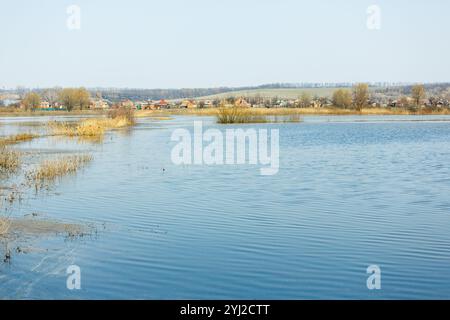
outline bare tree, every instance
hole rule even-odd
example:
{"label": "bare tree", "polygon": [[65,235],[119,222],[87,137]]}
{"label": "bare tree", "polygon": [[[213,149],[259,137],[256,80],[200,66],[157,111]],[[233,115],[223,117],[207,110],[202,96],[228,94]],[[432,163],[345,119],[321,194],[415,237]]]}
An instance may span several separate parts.
{"label": "bare tree", "polygon": [[89,106],[90,102],[90,93],[84,88],[78,88],[80,89],[76,89],[76,94],[77,104],[81,110],[85,109]]}
{"label": "bare tree", "polygon": [[41,98],[38,93],[33,92],[29,92],[31,93],[27,93],[22,101],[22,103],[24,106],[26,110],[33,110],[39,107],[41,103]]}
{"label": "bare tree", "polygon": [[361,111],[367,104],[369,97],[369,93],[368,84],[364,83],[357,83],[353,88],[353,103],[357,111]]}
{"label": "bare tree", "polygon": [[399,105],[401,107],[405,108],[409,106],[409,101],[407,97],[405,96],[401,96],[398,100],[397,105]]}
{"label": "bare tree", "polygon": [[422,84],[418,84],[413,86],[411,92],[412,100],[413,98],[416,107],[419,107],[421,104],[422,98],[423,100],[426,96],[426,92],[424,87]]}
{"label": "bare tree", "polygon": [[310,94],[307,92],[302,92],[301,97],[300,95],[299,101],[300,107],[305,108],[309,107],[311,104],[312,99]]}
{"label": "bare tree", "polygon": [[43,100],[48,102],[51,106],[54,106],[58,101],[58,94],[60,90],[56,88],[50,88],[52,89],[47,89],[43,91],[41,95],[42,95]]}
{"label": "bare tree", "polygon": [[339,89],[335,91],[334,92],[332,98],[332,102],[335,107],[342,108],[348,108],[351,106],[352,102],[352,95],[350,91],[351,90],[343,89]]}
{"label": "bare tree", "polygon": [[60,91],[58,97],[59,102],[69,111],[72,111],[77,105],[78,101],[77,96],[77,89],[71,88],[65,88]]}

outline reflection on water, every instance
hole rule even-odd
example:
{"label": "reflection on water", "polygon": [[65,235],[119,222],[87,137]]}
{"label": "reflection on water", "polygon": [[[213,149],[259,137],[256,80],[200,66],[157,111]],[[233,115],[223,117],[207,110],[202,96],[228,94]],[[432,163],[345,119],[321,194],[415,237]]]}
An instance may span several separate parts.
{"label": "reflection on water", "polygon": [[[50,236],[32,240],[26,245],[36,250],[13,255],[10,263],[0,265],[0,298],[232,298],[239,299],[288,298],[450,298],[450,143],[450,126],[449,117],[440,116],[328,117],[305,117],[304,123],[245,125],[250,126],[280,128],[280,172],[273,176],[262,176],[251,166],[174,166],[170,159],[172,129],[182,127],[191,128],[194,120],[205,120],[205,125],[224,130],[227,126],[215,125],[212,118],[177,117],[172,120],[158,122],[141,119],[137,127],[125,133],[109,132],[102,144],[79,143],[69,139],[44,138],[18,145],[21,150],[68,152],[88,151],[94,155],[93,163],[78,175],[61,180],[53,193],[29,196],[13,209],[12,215],[19,217],[35,212],[69,223],[93,223],[101,227],[97,238],[71,239]],[[366,268],[374,263],[382,269],[382,291],[369,291],[366,286]],[[82,290],[72,291],[66,289],[66,268],[73,263],[81,267]],[[0,134],[5,135],[20,129],[16,119],[2,119]],[[39,121],[31,118],[20,121]]]}

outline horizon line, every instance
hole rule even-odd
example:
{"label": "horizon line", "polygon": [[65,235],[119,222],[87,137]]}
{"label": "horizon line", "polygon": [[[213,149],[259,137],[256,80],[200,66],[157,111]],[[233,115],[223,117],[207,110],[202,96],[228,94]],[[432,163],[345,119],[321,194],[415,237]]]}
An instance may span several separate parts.
{"label": "horizon line", "polygon": [[184,90],[207,89],[243,89],[241,90],[250,89],[266,89],[270,86],[273,86],[273,89],[290,89],[313,88],[327,88],[352,86],[358,83],[366,83],[370,86],[388,87],[403,86],[407,86],[417,84],[429,85],[450,84],[450,80],[448,81],[435,81],[423,82],[397,81],[393,82],[387,81],[370,81],[320,82],[277,82],[254,85],[230,86],[192,87],[131,87],[86,86],[62,86],[58,85],[39,87],[33,87],[18,85],[14,87],[1,87],[0,91],[31,90],[37,90],[63,88],[82,87],[92,90]]}

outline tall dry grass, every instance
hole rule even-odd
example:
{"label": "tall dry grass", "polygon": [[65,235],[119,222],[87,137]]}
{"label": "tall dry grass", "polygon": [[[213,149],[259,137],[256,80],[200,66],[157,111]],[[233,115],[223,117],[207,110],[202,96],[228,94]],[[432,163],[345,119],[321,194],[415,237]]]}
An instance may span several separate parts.
{"label": "tall dry grass", "polygon": [[51,122],[47,125],[53,135],[59,135],[71,137],[103,137],[107,130],[123,128],[131,126],[135,124],[133,113],[119,113],[108,114],[110,115],[106,118],[102,118],[86,119],[76,123],[64,122]]}
{"label": "tall dry grass", "polygon": [[135,115],[134,110],[129,109],[131,108],[120,107],[120,108],[113,109],[108,112],[108,118],[113,119],[121,119],[121,121],[125,121],[128,126],[134,125],[135,123]]}
{"label": "tall dry grass", "polygon": [[3,236],[7,234],[9,230],[11,224],[10,220],[6,218],[1,218],[0,216],[0,236]]}
{"label": "tall dry grass", "polygon": [[63,156],[57,159],[51,160],[47,160],[42,163],[34,170],[28,173],[27,176],[28,181],[35,185],[37,189],[41,186],[45,186],[47,183],[52,182],[66,175],[75,173],[81,168],[87,164],[92,161],[93,157],[90,155],[72,155],[70,156]]}
{"label": "tall dry grass", "polygon": [[[271,112],[267,112],[267,109],[246,108],[236,107],[221,107],[217,109],[216,118],[217,116],[217,123],[223,124],[244,123],[277,123],[282,122],[286,123],[291,122],[301,122],[302,118],[298,112],[273,112],[278,109],[271,110]],[[288,110],[294,110],[293,108]]]}
{"label": "tall dry grass", "polygon": [[14,172],[19,168],[20,164],[20,153],[17,151],[10,149],[6,147],[1,147],[0,145],[0,173],[10,173]]}
{"label": "tall dry grass", "polygon": [[269,120],[263,115],[256,113],[252,110],[248,108],[232,107],[220,107],[217,111],[217,122],[221,124],[245,123],[264,123]]}
{"label": "tall dry grass", "polygon": [[13,135],[5,137],[1,137],[0,140],[0,146],[10,145],[28,141],[30,141],[35,138],[39,136],[38,135],[29,133],[21,133],[19,134]]}
{"label": "tall dry grass", "polygon": [[68,122],[54,121],[50,121],[52,122],[48,122],[47,126],[52,135],[60,135],[72,137],[77,136],[77,128],[78,124],[76,123]]}

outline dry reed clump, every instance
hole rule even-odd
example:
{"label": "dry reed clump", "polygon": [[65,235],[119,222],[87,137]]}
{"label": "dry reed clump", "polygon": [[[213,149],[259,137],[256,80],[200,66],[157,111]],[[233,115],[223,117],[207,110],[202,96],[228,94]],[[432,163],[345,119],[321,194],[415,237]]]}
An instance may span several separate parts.
{"label": "dry reed clump", "polygon": [[6,218],[1,218],[0,216],[0,236],[3,236],[7,234],[9,230],[11,224],[10,220]]}
{"label": "dry reed clump", "polygon": [[222,107],[217,110],[216,118],[217,116],[217,122],[221,124],[246,123],[268,123],[266,122],[274,123],[285,122],[283,123],[296,122],[300,122],[303,120],[297,112],[286,113],[268,112],[264,109],[245,108],[237,107]]}
{"label": "dry reed clump", "polygon": [[10,145],[13,144],[29,141],[37,137],[38,137],[38,135],[29,133],[20,133],[22,134],[18,134],[0,138],[0,146]]}
{"label": "dry reed clump", "polygon": [[70,156],[64,156],[54,160],[47,160],[41,163],[39,167],[27,174],[27,179],[31,182],[35,184],[36,188],[46,185],[47,182],[51,182],[66,175],[75,173],[79,169],[88,163],[92,160],[92,155],[72,155]]}
{"label": "dry reed clump", "polygon": [[52,133],[54,135],[62,135],[72,137],[77,136],[77,123],[66,122],[52,121],[47,124],[47,125],[49,129]]}
{"label": "dry reed clump", "polygon": [[85,137],[102,136],[104,133],[104,128],[97,120],[93,119],[87,119],[89,120],[84,120],[80,122],[75,123],[65,122],[57,122],[55,121],[48,124],[48,126],[51,131],[53,135],[61,136],[76,137]]}
{"label": "dry reed clump", "polygon": [[121,126],[130,126],[135,124],[135,116],[134,111],[129,108],[124,107],[120,107],[115,109],[110,110],[108,114],[108,118],[113,119],[119,119],[122,124],[125,124]]}
{"label": "dry reed clump", "polygon": [[130,122],[128,118],[120,116],[122,117],[111,118],[97,119],[90,119],[82,121],[76,128],[77,132],[76,136],[85,137],[99,137],[103,136],[106,130],[123,128],[128,127],[134,124],[134,122]]}
{"label": "dry reed clump", "polygon": [[75,129],[75,135],[81,137],[90,137],[103,136],[105,131],[105,125],[102,121],[104,120],[102,119],[89,119],[81,122]]}
{"label": "dry reed clump", "polygon": [[217,122],[222,124],[245,123],[263,123],[268,122],[268,119],[263,115],[253,112],[253,110],[247,108],[233,107],[220,107],[217,111]]}
{"label": "dry reed clump", "polygon": [[20,154],[18,151],[12,150],[8,148],[0,146],[0,173],[10,173],[15,171],[19,168],[20,164]]}
{"label": "dry reed clump", "polygon": [[89,119],[83,120],[77,123],[57,122],[52,122],[48,124],[49,127],[53,135],[60,135],[72,137],[103,137],[106,130],[122,128],[134,125],[134,120],[130,120],[130,118],[123,116],[118,116],[114,118],[103,118]]}

